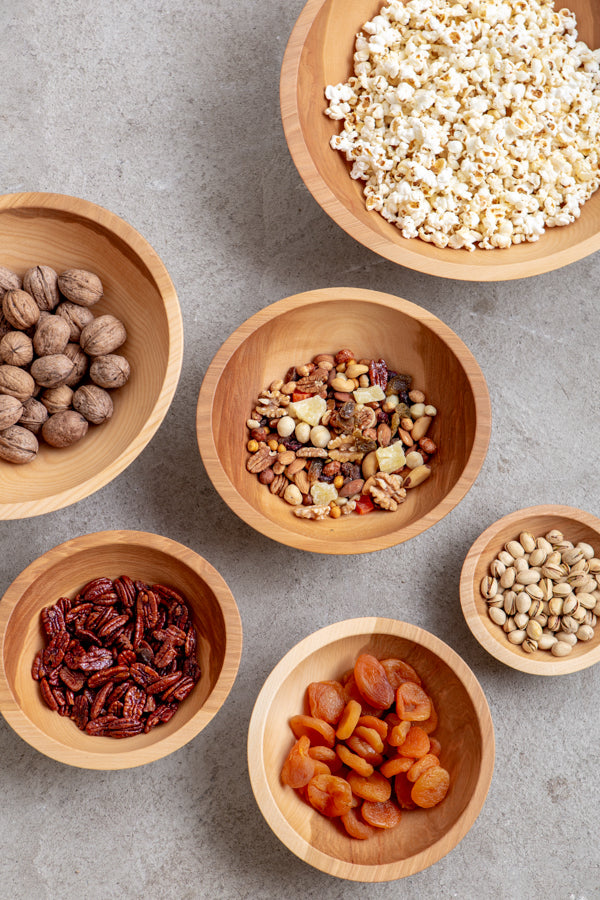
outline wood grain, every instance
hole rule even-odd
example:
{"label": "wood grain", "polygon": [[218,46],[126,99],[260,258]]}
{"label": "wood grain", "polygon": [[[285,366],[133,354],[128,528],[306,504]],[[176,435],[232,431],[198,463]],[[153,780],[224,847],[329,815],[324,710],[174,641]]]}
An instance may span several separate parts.
{"label": "wood grain", "polygon": [[[275,540],[305,550],[334,554],[370,552],[408,540],[437,522],[455,507],[473,484],[486,455],[491,425],[491,409],[485,380],[473,356],[457,335],[428,311],[392,295],[352,288],[329,288],[295,295],[265,308],[241,325],[224,343],[209,366],[200,391],[197,410],[197,436],[203,462],[216,489],[232,510],[252,527]],[[413,386],[422,389],[439,412],[430,433],[439,448],[432,474],[424,484],[410,492],[407,500],[395,513],[381,512],[318,522],[295,517],[289,506],[245,470],[247,434],[246,423],[260,392],[274,380],[282,377],[290,366],[311,360],[318,352],[334,352],[347,346],[359,357],[385,358],[390,366],[413,376]]]}
{"label": "wood grain", "polygon": [[[493,725],[487,701],[475,676],[458,655],[435,636],[412,625],[394,620],[373,617],[349,620],[327,626],[308,637],[291,649],[270,673],[255,703],[248,734],[248,763],[252,788],[260,810],[277,837],[295,854],[314,867],[337,877],[358,881],[379,882],[402,878],[428,867],[452,850],[470,829],[483,806],[492,778],[495,751]],[[451,774],[451,787],[446,799],[435,809],[406,812],[398,828],[365,841],[351,840],[340,827],[311,809],[295,791],[280,782],[280,770],[294,740],[288,718],[305,710],[305,691],[311,681],[337,679],[353,665],[360,652],[369,652],[380,658],[399,655],[416,668],[440,715],[436,734],[443,747],[441,761]]]}
{"label": "wood grain", "polygon": [[85,438],[74,446],[60,450],[42,444],[37,459],[21,467],[0,460],[0,519],[24,518],[60,509],[93,493],[121,473],[141,452],[161,424],[177,387],[183,354],[183,329],[177,295],[167,271],[154,250],[137,231],[113,213],[85,200],[56,194],[30,193],[0,196],[0,263],[22,275],[31,265],[46,264],[60,272],[70,267],[86,268],[100,275],[106,294],[94,308],[94,314],[112,313],[124,322],[129,338],[120,350],[130,363],[132,372],[129,383],[114,394],[114,415],[105,425],[90,428]]}
{"label": "wood grain", "polygon": [[[346,81],[351,73],[355,34],[383,5],[378,0],[308,0],[297,21],[287,45],[281,72],[280,87],[281,114],[288,147],[302,179],[324,211],[343,229],[362,244],[389,260],[416,270],[443,277],[474,281],[496,281],[534,276],[567,265],[600,249],[600,191],[584,205],[580,219],[569,226],[549,229],[538,242],[516,245],[507,250],[475,251],[442,249],[418,239],[404,240],[399,230],[380,215],[365,208],[361,182],[349,178],[349,166],[342,154],[329,148],[330,137],[339,131],[339,124],[324,115],[326,85]],[[600,28],[596,0],[572,0],[567,5],[578,15],[580,37],[593,47],[600,47]],[[557,1],[557,9],[566,5]]]}
{"label": "wood grain", "polygon": [[489,565],[508,540],[516,539],[522,531],[529,531],[536,537],[543,536],[553,529],[561,530],[567,540],[588,542],[600,554],[600,520],[585,511],[558,505],[542,505],[515,511],[492,524],[484,531],[469,550],[462,568],[460,583],[460,595],[463,612],[468,625],[478,642],[496,659],[520,671],[538,675],[560,675],[582,670],[600,661],[600,628],[596,628],[594,638],[586,643],[578,642],[567,657],[557,658],[547,651],[538,650],[531,654],[524,653],[520,648],[509,643],[503,630],[489,619],[486,602],[480,594],[480,582],[489,572]]}
{"label": "wood grain", "polygon": [[[49,757],[73,766],[94,769],[117,769],[133,767],[157,760],[177,750],[197,735],[221,708],[233,685],[238,670],[242,646],[242,627],[236,603],[225,581],[209,563],[189,548],[165,537],[149,533],[132,531],[108,531],[78,537],[56,547],[33,562],[11,583],[0,604],[0,711],[8,723],[26,742]],[[50,710],[42,700],[38,684],[31,678],[31,667],[36,651],[45,645],[40,623],[40,611],[63,595],[72,597],[91,579],[105,575],[113,579],[123,574],[142,581],[164,583],[186,595],[199,635],[199,658],[202,674],[199,682],[171,720],[148,733],[122,740],[90,736],[82,732],[69,720]]]}

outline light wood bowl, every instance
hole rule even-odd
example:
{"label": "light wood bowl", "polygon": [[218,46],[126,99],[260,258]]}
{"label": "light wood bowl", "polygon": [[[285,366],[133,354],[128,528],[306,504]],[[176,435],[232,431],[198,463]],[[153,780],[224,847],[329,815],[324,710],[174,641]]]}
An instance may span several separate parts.
{"label": "light wood bowl", "polygon": [[[404,239],[396,226],[386,221],[379,213],[366,211],[363,194],[363,182],[351,179],[349,165],[341,153],[330,148],[329,139],[340,130],[340,124],[323,115],[327,104],[323,93],[327,85],[346,81],[352,72],[355,35],[380,9],[382,0],[308,0],[297,21],[288,43],[281,70],[280,93],[282,121],[290,153],[304,183],[321,207],[337,224],[358,241],[385,258],[415,270],[438,276],[471,281],[496,281],[533,276],[567,265],[600,249],[600,191],[583,208],[580,219],[569,226],[549,229],[538,242],[516,245],[507,250],[477,251],[442,249],[418,239]],[[596,0],[571,0],[565,4],[577,14],[580,36],[593,48],[600,46],[600,25]],[[557,9],[566,5],[557,0]]]}
{"label": "light wood bowl", "polygon": [[[270,674],[260,692],[251,717],[248,738],[249,773],[257,804],[273,832],[292,852],[312,866],[331,875],[356,881],[375,882],[389,881],[414,874],[436,862],[456,846],[472,826],[483,806],[492,778],[495,756],[493,723],[485,695],[471,670],[451,648],[428,632],[403,622],[375,617],[354,619],[327,626],[304,639],[287,653]],[[409,662],[417,670],[439,713],[439,724],[435,733],[442,745],[441,763],[451,774],[451,787],[444,801],[434,809],[405,812],[399,826],[362,842],[348,837],[341,826],[317,813],[293,790],[280,782],[280,771],[294,740],[288,718],[305,710],[306,689],[311,681],[339,679],[363,651],[381,658],[398,656]]]}
{"label": "light wood bowl", "polygon": [[[225,702],[236,677],[242,649],[242,627],[236,603],[225,581],[209,563],[190,549],[165,537],[137,531],[107,531],[75,538],[54,548],[30,564],[11,584],[0,603],[0,711],[8,723],[27,743],[51,758],[76,767],[108,770],[134,767],[160,759],[187,744],[207,725]],[[71,597],[94,577],[107,576],[113,579],[126,573],[134,579],[171,586],[187,598],[198,633],[198,659],[202,672],[200,680],[169,722],[158,726],[148,733],[124,739],[114,739],[88,735],[47,707],[30,672],[36,651],[44,646],[44,636],[40,624],[40,611],[64,595]]]}
{"label": "light wood bowl", "polygon": [[72,197],[47,193],[28,193],[0,196],[0,263],[22,275],[31,265],[48,264],[60,273],[71,266],[91,270],[101,278],[106,295],[92,308],[96,315],[111,313],[124,322],[128,337],[120,351],[131,364],[131,378],[123,388],[113,392],[114,414],[103,426],[90,426],[86,437],[71,447],[57,450],[41,442],[37,458],[29,464],[16,465],[0,460],[0,519],[25,518],[57,510],[88,496],[115,478],[135,459],[151,439],[166,414],[178,383],[183,351],[183,335],[181,315],[175,289],[160,258],[142,236],[121,218],[94,203]]}
{"label": "light wood bowl", "polygon": [[[202,458],[214,486],[234,512],[255,529],[277,541],[304,550],[334,554],[362,553],[382,549],[408,540],[434,524],[454,508],[472,486],[483,463],[489,439],[491,423],[489,396],[483,375],[471,353],[454,332],[428,311],[398,297],[373,291],[350,288],[330,288],[294,295],[263,309],[240,326],[223,344],[208,368],[200,392],[197,411],[197,436]],[[430,478],[410,493],[397,511],[355,515],[321,521],[301,519],[293,515],[291,507],[246,471],[248,430],[245,424],[261,391],[274,380],[283,377],[290,366],[307,362],[320,352],[335,352],[347,346],[360,357],[384,358],[391,367],[412,375],[414,388],[421,388],[438,411],[430,432],[439,448]]]}
{"label": "light wood bowl", "polygon": [[529,531],[536,537],[543,536],[553,529],[561,530],[566,538],[574,543],[582,541],[590,544],[600,555],[600,520],[585,511],[561,505],[542,505],[518,510],[496,521],[483,532],[470,549],[463,565],[460,582],[460,599],[466,622],[477,641],[495,658],[517,670],[538,675],[561,675],[578,671],[600,662],[600,627],[596,628],[594,638],[588,642],[578,642],[567,657],[555,657],[548,651],[537,650],[530,654],[509,642],[501,627],[492,622],[488,615],[487,605],[480,593],[481,580],[489,573],[489,565],[507,541],[514,539],[523,531]]}

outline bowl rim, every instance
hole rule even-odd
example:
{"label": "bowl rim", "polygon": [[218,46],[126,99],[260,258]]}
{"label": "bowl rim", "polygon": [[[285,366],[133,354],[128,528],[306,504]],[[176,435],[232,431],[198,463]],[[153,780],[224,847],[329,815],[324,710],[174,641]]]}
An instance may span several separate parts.
{"label": "bowl rim", "polygon": [[[491,400],[483,372],[470,350],[452,329],[432,313],[412,302],[388,293],[359,288],[333,287],[312,290],[293,295],[264,307],[241,324],[222,344],[206,370],[199,393],[196,418],[196,434],[201,457],[212,484],[225,502],[243,521],[267,537],[297,549],[334,555],[364,553],[388,548],[418,535],[439,521],[456,507],[473,485],[483,465],[491,434]],[[459,362],[473,388],[475,405],[475,434],[472,448],[464,470],[454,486],[431,510],[410,526],[405,526],[406,536],[398,537],[399,528],[374,538],[354,539],[349,544],[324,541],[320,538],[300,534],[280,523],[276,524],[245,500],[228,477],[219,459],[213,433],[213,399],[221,376],[232,355],[249,337],[277,316],[300,308],[338,300],[347,300],[382,304],[421,322],[446,343],[452,343],[454,352],[460,350]]]}
{"label": "bowl rim", "polygon": [[[467,663],[447,644],[430,632],[404,621],[371,616],[355,618],[328,625],[307,636],[291,648],[275,666],[264,683],[256,699],[249,724],[247,750],[249,776],[257,805],[270,828],[286,847],[306,863],[328,874],[353,881],[376,882],[390,881],[412,875],[432,865],[457,846],[473,825],[482,810],[492,781],[495,757],[495,739],[492,715],[482,687]],[[382,634],[408,639],[441,657],[453,670],[466,689],[474,707],[481,736],[481,764],[472,796],[455,824],[430,847],[405,860],[379,865],[364,865],[335,859],[305,841],[290,825],[281,812],[270,791],[262,750],[268,710],[284,678],[309,655],[331,642],[363,634]]]}
{"label": "bowl rim", "polygon": [[466,264],[422,255],[413,249],[414,241],[399,237],[399,245],[377,234],[350,211],[335,195],[322,175],[310,152],[301,127],[298,91],[298,77],[304,46],[315,19],[328,0],[307,0],[293,28],[284,53],[280,77],[280,109],[283,128],[290,155],[304,184],[325,213],[348,234],[364,246],[390,261],[430,275],[464,281],[492,282],[528,278],[558,269],[584,258],[600,249],[600,231],[571,247],[553,247],[552,252],[540,258],[517,262],[506,261],[505,251],[499,250],[490,260],[490,264]]}
{"label": "bowl rim", "polygon": [[148,444],[160,426],[168,410],[178,385],[183,359],[183,321],[176,290],[164,264],[154,249],[138,231],[122,218],[96,203],[69,195],[46,192],[25,192],[0,195],[0,214],[14,210],[56,210],[94,223],[114,234],[130,247],[143,262],[155,282],[164,304],[168,333],[168,353],[165,377],[155,404],[139,433],[112,463],[77,485],[40,499],[5,503],[0,502],[0,520],[28,518],[55,511],[71,505],[92,494],[113,480],[127,468]]}
{"label": "bowl rim", "polygon": [[[154,533],[130,530],[109,530],[74,537],[45,552],[28,565],[11,583],[0,601],[0,713],[15,732],[27,743],[45,755],[59,762],[79,768],[112,770],[136,767],[161,759],[184,746],[200,733],[222,707],[234,684],[240,665],[243,639],[241,617],[232,592],[222,576],[205,558],[181,543]],[[61,742],[42,731],[28,718],[15,698],[8,681],[4,663],[6,633],[10,619],[22,595],[34,579],[39,577],[48,567],[80,551],[87,551],[99,546],[121,543],[167,552],[199,576],[211,589],[222,612],[226,635],[225,654],[219,677],[201,709],[176,731],[151,745],[108,755],[92,750],[64,746]]]}
{"label": "bowl rim", "polygon": [[600,661],[600,644],[579,656],[559,658],[549,655],[547,661],[533,659],[507,646],[491,634],[483,624],[477,587],[474,583],[475,570],[483,552],[490,539],[494,538],[505,526],[514,526],[520,533],[527,524],[527,518],[534,516],[546,516],[576,519],[597,531],[600,537],[600,519],[587,512],[570,506],[546,504],[520,509],[506,515],[495,521],[482,532],[472,545],[467,554],[461,571],[459,589],[461,606],[466,622],[474,637],[484,649],[499,661],[519,671],[530,674],[548,676],[570,674],[587,668]]}

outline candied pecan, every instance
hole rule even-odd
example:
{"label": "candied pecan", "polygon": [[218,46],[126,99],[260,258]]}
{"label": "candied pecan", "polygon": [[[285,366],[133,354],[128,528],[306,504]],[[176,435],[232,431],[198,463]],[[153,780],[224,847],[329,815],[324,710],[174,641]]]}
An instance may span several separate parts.
{"label": "candied pecan", "polygon": [[138,720],[140,719],[143,712],[147,694],[138,687],[132,684],[124,695],[123,704],[123,717]]}
{"label": "candied pecan", "polygon": [[369,364],[369,378],[372,385],[377,385],[385,391],[388,381],[388,370],[387,365],[383,359],[380,359],[376,362],[375,360],[371,360]]}
{"label": "candied pecan", "polygon": [[89,702],[87,698],[84,694],[79,694],[74,699],[71,717],[76,725],[80,730],[84,730],[89,720]]}
{"label": "candied pecan", "polygon": [[59,677],[64,684],[73,691],[76,692],[80,691],[84,684],[85,684],[86,678],[85,674],[80,672],[75,672],[63,665],[59,670]]}
{"label": "candied pecan", "polygon": [[46,677],[40,679],[40,690],[43,698],[46,703],[51,709],[56,711],[58,708],[58,704],[55,698],[51,687]]}
{"label": "candied pecan", "polygon": [[348,349],[342,349],[335,354],[335,361],[336,365],[346,364],[349,360],[354,359],[354,355],[352,351]]}
{"label": "candied pecan", "polygon": [[80,592],[85,602],[96,602],[96,598],[100,597],[108,591],[113,591],[113,583],[111,579],[103,577],[89,582]]}
{"label": "candied pecan", "polygon": [[187,632],[184,644],[184,653],[186,658],[195,657],[197,648],[197,638],[195,630],[192,626]]}
{"label": "candied pecan", "polygon": [[129,618],[126,614],[121,616],[114,616],[105,624],[100,628],[98,630],[97,634],[98,638],[107,639],[113,638],[116,634],[128,621]]}
{"label": "candied pecan", "polygon": [[71,608],[65,617],[65,623],[69,624],[73,622],[77,622],[84,621],[93,608],[93,604],[91,603],[81,603]]}
{"label": "candied pecan", "polygon": [[78,665],[74,667],[86,671],[98,671],[106,668],[112,664],[113,660],[112,654],[110,651],[100,647],[98,648],[94,647],[84,654],[81,658]]}
{"label": "candied pecan", "polygon": [[269,467],[276,461],[276,453],[265,446],[265,447],[260,448],[254,453],[249,456],[246,465],[247,471],[257,474]]}
{"label": "candied pecan", "polygon": [[64,631],[66,625],[64,615],[61,609],[56,606],[44,608],[41,613],[41,622],[43,630],[47,636],[51,636],[61,631]]}
{"label": "candied pecan", "polygon": [[114,685],[112,681],[107,681],[100,689],[96,695],[90,710],[89,717],[92,720],[96,719],[100,716],[105,705],[106,700],[113,690]]}
{"label": "candied pecan", "polygon": [[142,687],[146,687],[154,682],[159,677],[155,670],[148,666],[142,663],[135,663],[130,666],[130,673],[132,678]]}
{"label": "candied pecan", "polygon": [[53,636],[43,653],[43,664],[46,669],[53,669],[61,665],[70,642],[69,634],[65,631],[61,631],[53,635]]}
{"label": "candied pecan", "polygon": [[39,681],[43,677],[45,677],[46,673],[43,663],[42,659],[43,651],[39,650],[34,657],[34,661],[32,667],[32,676],[34,680]]}
{"label": "candied pecan", "polygon": [[109,681],[122,681],[129,677],[130,672],[128,667],[122,665],[120,666],[111,666],[101,671],[95,673],[89,677],[87,683],[89,688],[97,688]]}

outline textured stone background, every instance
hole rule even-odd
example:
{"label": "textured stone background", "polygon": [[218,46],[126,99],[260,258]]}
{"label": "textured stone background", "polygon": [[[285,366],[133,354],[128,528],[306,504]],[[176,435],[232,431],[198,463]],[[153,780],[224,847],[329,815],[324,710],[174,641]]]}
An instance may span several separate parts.
{"label": "textured stone background", "polygon": [[[462,559],[478,533],[503,514],[536,503],[566,503],[599,514],[599,254],[560,271],[525,281],[479,285],[440,280],[395,266],[360,246],[328,219],[303,186],[287,151],[279,117],[278,78],[284,47],[303,2],[148,0],[4,0],[0,14],[0,192],[40,190],[71,194],[97,202],[125,218],[147,238],[165,262],[179,293],[185,328],[185,356],[180,384],[164,424],[140,457],[114,482],[75,506],[39,518],[0,523],[0,596],[23,567],[57,543],[80,534],[119,526],[166,534],[203,554],[229,582],[242,614],[245,644],[238,680],[220,715],[191,744],[164,760],[136,770],[102,773],[65,767],[30,749],[0,718],[0,897],[18,900],[133,898],[408,898],[591,900],[600,897],[598,822],[600,795],[598,763],[600,666],[564,678],[535,678],[504,667],[481,650],[464,623],[457,594]],[[393,292],[428,308],[459,334],[479,360],[490,389],[495,418],[490,449],[478,482],[457,509],[436,526],[405,545],[366,556],[332,558],[290,550],[257,534],[229,512],[207,479],[195,442],[195,406],[203,373],[227,334],[259,308],[298,291],[335,284]],[[493,712],[497,744],[496,770],[487,801],[474,827],[455,850],[432,868],[401,882],[372,886],[331,879],[298,860],[272,835],[253,799],[247,774],[245,737],[254,700],[271,668],[295,642],[325,624],[364,613],[406,619],[435,633],[461,654],[480,680]]]}

